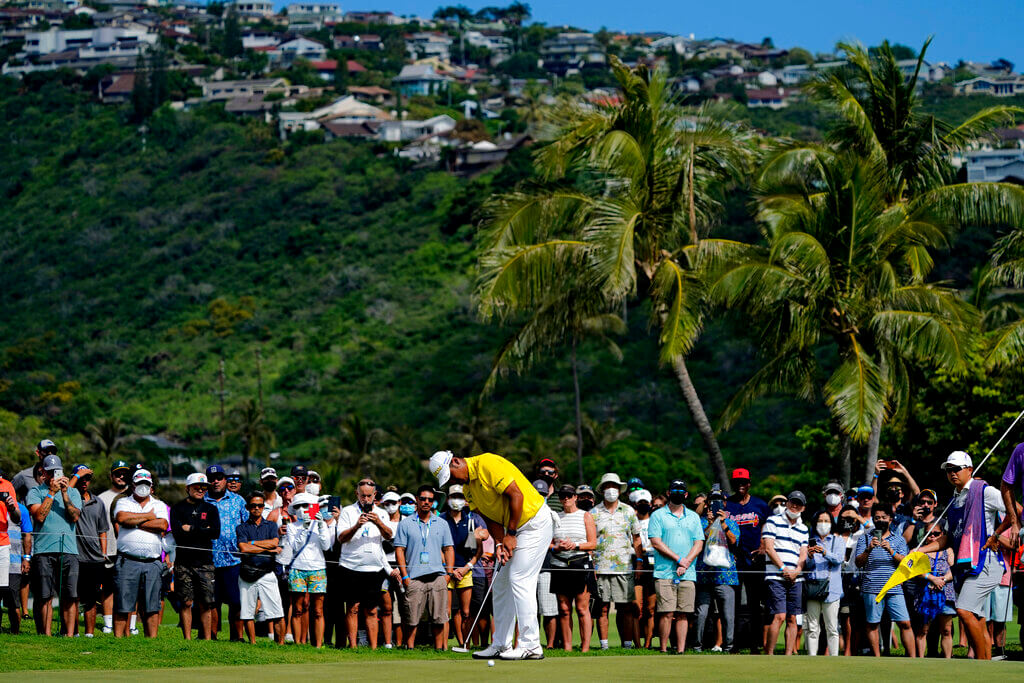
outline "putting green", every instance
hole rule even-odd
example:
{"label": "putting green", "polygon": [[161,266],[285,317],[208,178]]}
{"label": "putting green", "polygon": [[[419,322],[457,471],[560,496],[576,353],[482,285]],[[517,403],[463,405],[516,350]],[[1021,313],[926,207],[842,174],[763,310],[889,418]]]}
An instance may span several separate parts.
{"label": "putting green", "polygon": [[[108,681],[177,681],[199,679],[206,681],[237,681],[256,677],[260,680],[284,680],[300,677],[303,682],[352,678],[380,680],[452,680],[517,681],[542,678],[564,680],[631,680],[656,681],[700,677],[712,680],[757,681],[773,678],[788,681],[819,681],[832,678],[906,681],[911,676],[929,680],[945,680],[983,677],[985,681],[1024,680],[1024,662],[977,662],[969,660],[836,658],[798,656],[789,658],[737,655],[707,656],[617,656],[553,658],[538,662],[497,662],[492,668],[485,662],[468,659],[464,660],[445,660],[351,661],[332,663],[315,663],[163,669],[104,671],[51,671],[30,673],[33,681],[65,680]],[[26,671],[0,677],[25,679]]]}

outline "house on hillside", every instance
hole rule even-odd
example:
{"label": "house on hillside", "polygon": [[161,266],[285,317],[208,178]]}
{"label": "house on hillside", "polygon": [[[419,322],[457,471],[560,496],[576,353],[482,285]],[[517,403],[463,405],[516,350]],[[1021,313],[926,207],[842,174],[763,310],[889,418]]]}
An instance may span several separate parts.
{"label": "house on hillside", "polygon": [[415,60],[433,57],[446,61],[450,60],[450,54],[453,38],[445,34],[434,32],[417,32],[405,37],[406,51],[409,59]]}
{"label": "house on hillside", "polygon": [[350,95],[346,95],[325,106],[310,112],[283,112],[279,114],[279,134],[282,139],[286,139],[291,133],[298,131],[314,131],[322,128],[327,123],[361,123],[368,122],[377,123],[390,120],[391,116],[385,111],[377,107],[360,101]]}
{"label": "house on hillside", "polygon": [[1024,93],[1024,76],[1014,74],[1003,76],[984,76],[961,82],[956,83],[954,87],[955,95],[989,95],[997,97],[1008,97]]}
{"label": "house on hillside", "polygon": [[780,87],[773,88],[752,88],[745,91],[747,98],[747,108],[766,108],[777,110],[787,107],[798,92],[797,90]]}
{"label": "house on hillside", "polygon": [[417,139],[426,136],[437,136],[454,130],[456,122],[452,117],[443,114],[420,121],[386,121],[381,124],[380,133],[380,139],[389,142],[400,142]]}
{"label": "house on hillside", "polygon": [[375,104],[382,104],[391,97],[391,91],[379,86],[349,86],[347,89],[348,93],[360,101]]}
{"label": "house on hillside", "polygon": [[290,30],[298,30],[304,27],[308,27],[314,30],[338,23],[343,20],[343,14],[339,5],[331,3],[289,3],[286,9]]}
{"label": "house on hillside", "polygon": [[1024,184],[1024,149],[998,149],[996,150],[975,150],[966,152],[967,182],[1010,182],[1018,184]]}
{"label": "house on hillside", "polygon": [[[284,78],[271,78],[267,79],[219,81],[202,82],[203,100],[208,101],[228,100],[238,98],[248,98],[256,96],[263,97],[272,93],[283,94],[288,94],[292,88]],[[293,86],[298,89],[303,89],[307,86]]]}
{"label": "house on hillside", "polygon": [[384,45],[381,36],[374,34],[358,34],[356,35],[336,35],[333,39],[333,44],[336,49],[351,49],[375,51],[384,49]]}
{"label": "house on hillside", "polygon": [[601,43],[595,38],[593,34],[581,32],[567,32],[558,34],[555,38],[544,42],[541,46],[540,51],[544,69],[559,76],[580,72],[584,69],[594,67],[604,67],[607,62],[605,51]]}
{"label": "house on hillside", "polygon": [[295,59],[300,58],[310,61],[321,61],[327,59],[327,50],[326,46],[318,41],[304,37],[298,37],[284,42],[277,46],[276,50],[280,52],[282,63],[287,66],[293,63]]}
{"label": "house on hillside", "polygon": [[370,25],[374,24],[393,25],[399,25],[405,23],[402,18],[389,11],[351,11],[344,14],[344,22],[349,23],[357,23]]}
{"label": "house on hillside", "polygon": [[265,0],[230,0],[226,5],[227,11],[234,11],[238,17],[249,19],[257,19],[274,17],[275,13],[273,2]]}
{"label": "house on hillside", "polygon": [[248,31],[242,35],[242,44],[244,49],[251,49],[255,50],[261,48],[276,47],[280,41],[279,36],[273,33],[253,31]]}
{"label": "house on hillside", "polygon": [[26,34],[23,49],[24,54],[29,58],[72,50],[83,51],[90,55],[129,56],[137,56],[143,48],[153,45],[158,41],[158,35],[144,30],[130,29],[115,27],[104,27],[100,28],[76,30],[62,30],[54,28],[44,32],[31,32]]}
{"label": "house on hillside", "polygon": [[131,96],[135,86],[136,74],[133,72],[129,73],[112,74],[105,77],[98,83],[98,93],[100,101],[104,103],[123,103],[131,100]]}
{"label": "house on hillside", "polygon": [[372,121],[347,122],[335,121],[327,121],[321,124],[325,134],[325,141],[329,141],[340,138],[377,139],[379,134],[380,122]]}
{"label": "house on hillside", "polygon": [[431,64],[412,64],[404,66],[398,76],[392,79],[401,94],[405,96],[424,95],[431,95],[446,91],[454,79],[437,73]]}
{"label": "house on hillside", "polygon": [[[338,60],[328,60],[311,62],[313,69],[325,80],[333,83],[338,66]],[[350,76],[356,74],[365,72],[366,68],[354,60],[347,60],[347,69]]]}

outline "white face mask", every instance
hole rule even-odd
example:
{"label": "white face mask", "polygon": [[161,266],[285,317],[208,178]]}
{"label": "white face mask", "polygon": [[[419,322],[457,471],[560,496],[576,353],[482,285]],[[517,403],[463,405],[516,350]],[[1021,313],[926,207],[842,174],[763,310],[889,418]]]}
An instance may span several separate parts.
{"label": "white face mask", "polygon": [[821,537],[825,537],[830,533],[831,529],[831,525],[826,523],[821,523],[816,526],[816,530],[820,538]]}
{"label": "white face mask", "polygon": [[466,504],[466,500],[458,498],[449,499],[448,504],[452,511],[460,511],[464,508]]}
{"label": "white face mask", "polygon": [[834,493],[830,493],[825,496],[825,500],[826,504],[830,506],[834,506],[839,504],[841,500],[841,495]]}
{"label": "white face mask", "polygon": [[779,515],[783,514],[786,510],[785,506],[783,505],[776,505],[773,509],[773,513],[777,515]]}
{"label": "white face mask", "polygon": [[795,520],[799,518],[800,514],[799,512],[796,512],[786,508],[785,513],[790,520]]}
{"label": "white face mask", "polygon": [[320,483],[307,483],[305,488],[305,492],[315,496],[319,495],[321,487]]}
{"label": "white face mask", "polygon": [[384,509],[389,515],[393,515],[398,509],[398,504],[394,503],[391,503],[384,505]]}
{"label": "white face mask", "polygon": [[618,489],[610,486],[604,490],[603,494],[604,500],[611,503],[617,501],[620,493]]}
{"label": "white face mask", "polygon": [[149,484],[139,484],[135,486],[134,491],[135,495],[141,498],[145,498],[149,496],[151,492],[152,488]]}

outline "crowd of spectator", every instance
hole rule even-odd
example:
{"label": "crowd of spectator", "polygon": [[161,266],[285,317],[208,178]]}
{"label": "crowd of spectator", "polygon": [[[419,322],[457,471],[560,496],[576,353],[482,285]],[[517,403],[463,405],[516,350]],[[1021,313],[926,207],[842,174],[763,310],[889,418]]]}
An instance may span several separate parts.
{"label": "crowd of spectator", "polygon": [[[620,647],[669,651],[774,653],[780,641],[785,654],[878,656],[901,648],[908,657],[952,656],[954,621],[974,657],[1001,656],[1021,575],[1020,507],[1012,490],[1024,469],[1024,443],[1016,450],[999,489],[974,478],[970,456],[957,451],[942,464],[954,497],[942,521],[938,492],[920,486],[898,461],[879,461],[873,484],[850,489],[831,479],[813,500],[797,489],[765,500],[751,494],[750,471],[739,467],[732,472],[733,495],[727,497],[719,486],[692,495],[683,479],[672,480],[665,491],[649,491],[640,480],[605,472],[595,487],[560,483],[558,466],[547,458],[536,465],[534,487],[545,500],[555,533],[538,584],[538,614],[547,648],[591,650],[595,628],[599,648],[608,650],[613,617]],[[407,494],[362,478],[349,496],[322,495],[320,475],[298,464],[283,478],[270,466],[261,470],[259,488],[243,494],[243,477],[216,464],[186,477],[183,499],[171,507],[155,497],[153,475],[141,465],[117,461],[110,468],[111,488],[98,494],[91,490],[93,471],[81,463],[66,471],[53,441],[40,441],[35,464],[8,480],[0,476],[0,595],[11,633],[19,633],[31,599],[37,634],[52,635],[56,601],[60,636],[111,635],[157,637],[167,604],[176,612],[182,637],[254,642],[262,636],[275,642],[372,649],[431,645],[435,648],[487,646],[492,632],[490,585],[497,567],[486,520],[469,507],[461,485],[453,484],[444,493],[428,483]],[[900,564],[914,549],[927,553],[931,571],[882,592]]]}

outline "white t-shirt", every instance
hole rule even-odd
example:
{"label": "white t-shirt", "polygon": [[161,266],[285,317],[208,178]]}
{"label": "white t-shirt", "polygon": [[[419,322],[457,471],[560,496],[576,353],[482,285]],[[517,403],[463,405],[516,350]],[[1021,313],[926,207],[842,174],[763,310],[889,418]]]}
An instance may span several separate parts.
{"label": "white t-shirt", "polygon": [[113,531],[113,521],[111,513],[111,508],[113,501],[120,493],[109,489],[97,496],[105,508],[108,519],[111,520],[111,531],[107,534],[106,553],[108,558],[116,557],[117,553],[117,536]]}
{"label": "white t-shirt", "polygon": [[[984,493],[986,528],[986,536],[991,536],[999,523],[999,516],[1007,512],[999,488],[992,486],[986,486]],[[962,491],[955,493],[952,502],[952,507],[961,508],[965,505],[968,492],[975,480],[971,479],[967,482]],[[948,528],[945,523],[942,528]]]}
{"label": "white t-shirt", "polygon": [[[397,567],[397,559],[393,544],[392,543],[390,552],[386,553],[386,558],[389,564],[389,567]],[[384,524],[392,531],[392,540],[397,532],[400,521],[392,521],[386,517],[383,520]]]}
{"label": "white t-shirt", "polygon": [[281,507],[282,503],[282,499],[280,495],[275,493],[273,500],[265,497],[265,506],[262,515],[263,519],[267,519],[273,511]]}
{"label": "white t-shirt", "polygon": [[[162,536],[157,534],[134,527],[130,528],[121,525],[118,541],[118,548],[120,553],[143,558],[160,558],[163,549]],[[151,512],[166,523],[170,522],[167,507],[162,501],[150,496],[145,504],[141,504],[132,496],[126,496],[118,501],[115,508],[115,516],[121,512],[137,514]]]}
{"label": "white t-shirt", "polygon": [[[342,544],[339,559],[340,565],[351,570],[364,572],[377,571],[388,568],[382,544],[383,538],[378,527],[372,523],[366,523],[359,528],[348,542]],[[362,512],[357,502],[342,508],[336,527],[337,536],[354,526]],[[387,524],[388,517],[386,511],[375,505],[371,511]]]}

